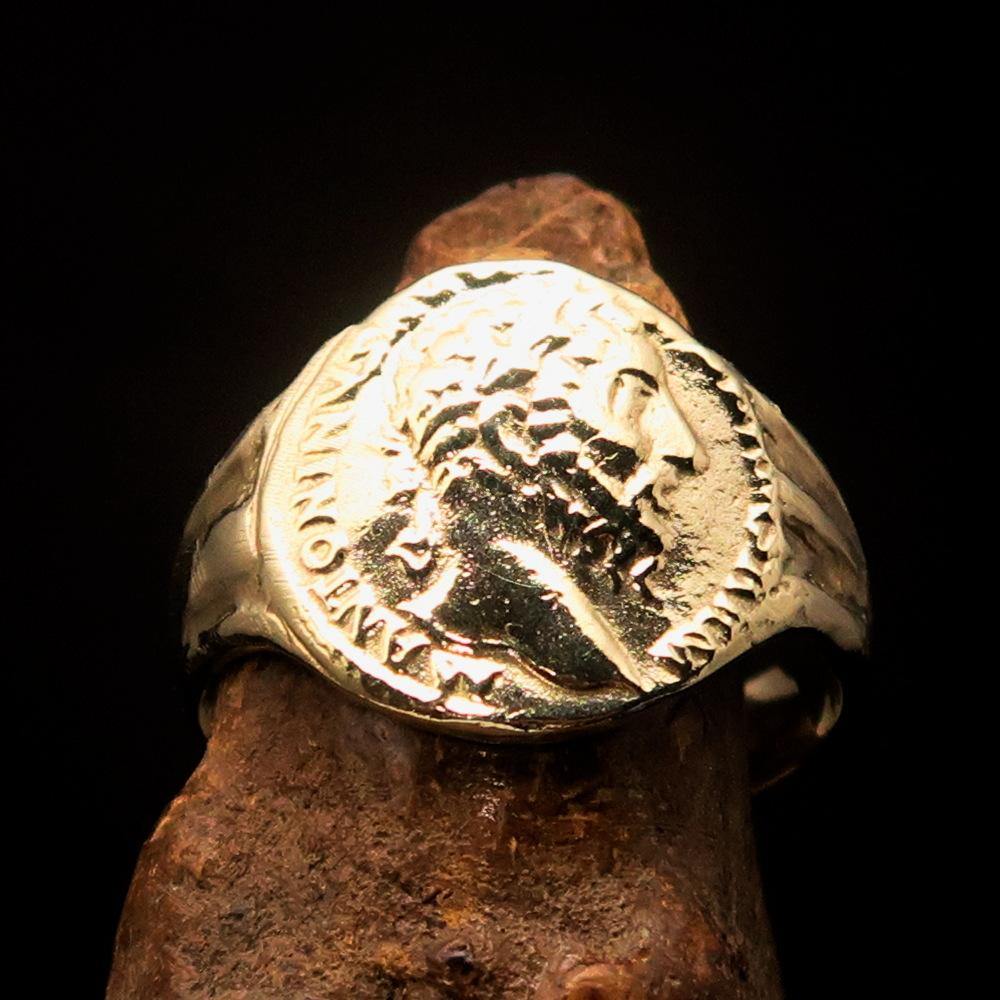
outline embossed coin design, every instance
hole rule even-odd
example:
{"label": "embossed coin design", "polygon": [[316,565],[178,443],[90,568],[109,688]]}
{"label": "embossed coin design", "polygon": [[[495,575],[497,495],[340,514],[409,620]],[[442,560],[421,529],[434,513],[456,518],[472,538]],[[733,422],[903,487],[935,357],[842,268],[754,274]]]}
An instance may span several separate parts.
{"label": "embossed coin design", "polygon": [[319,351],[288,390],[264,411],[215,471],[188,527],[186,542],[192,563],[184,632],[189,655],[196,663],[267,645],[292,653],[345,689],[387,710],[477,738],[531,737],[589,726],[688,686],[771,634],[796,626],[819,628],[849,650],[862,646],[868,622],[864,557],[846,509],[826,470],[778,409],[744,380],[734,368],[657,308],[622,287],[551,260],[474,262],[437,271],[390,298],[362,323],[340,332]]}

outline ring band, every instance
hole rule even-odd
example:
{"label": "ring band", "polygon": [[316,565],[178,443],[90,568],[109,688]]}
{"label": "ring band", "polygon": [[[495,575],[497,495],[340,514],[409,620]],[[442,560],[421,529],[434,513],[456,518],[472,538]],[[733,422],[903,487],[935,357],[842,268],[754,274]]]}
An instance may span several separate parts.
{"label": "ring band", "polygon": [[[191,562],[183,638],[191,666],[224,662],[254,649],[278,648],[303,661],[345,690],[390,713],[474,739],[555,737],[606,722],[698,681],[766,638],[793,627],[817,628],[846,650],[863,648],[868,625],[866,565],[853,524],[828,471],[775,405],[665,313],[619,286],[562,263],[521,259],[468,263],[436,271],[403,290],[322,347],[291,386],[259,415],[213,472],[185,530],[184,549]],[[747,699],[763,705],[787,697],[789,684],[773,673],[747,679]],[[832,692],[816,725],[824,732],[835,721],[840,699]]]}

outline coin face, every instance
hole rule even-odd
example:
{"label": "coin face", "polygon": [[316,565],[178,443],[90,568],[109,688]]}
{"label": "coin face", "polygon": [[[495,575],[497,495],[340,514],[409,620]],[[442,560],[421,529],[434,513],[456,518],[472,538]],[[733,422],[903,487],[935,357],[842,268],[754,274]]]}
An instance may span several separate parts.
{"label": "coin face", "polygon": [[301,647],[336,682],[389,709],[501,736],[596,721],[690,683],[743,648],[746,619],[771,582],[774,544],[781,530],[772,492],[772,471],[740,376],[657,308],[615,285],[554,261],[480,261],[435,272],[391,298],[364,322],[335,336],[281,403],[261,470],[259,542],[266,588]]}

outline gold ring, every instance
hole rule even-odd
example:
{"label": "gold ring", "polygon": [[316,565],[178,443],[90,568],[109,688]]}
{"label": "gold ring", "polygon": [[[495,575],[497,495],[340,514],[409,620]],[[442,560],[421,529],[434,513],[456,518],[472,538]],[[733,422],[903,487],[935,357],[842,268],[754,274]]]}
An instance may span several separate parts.
{"label": "gold ring", "polygon": [[[469,738],[520,740],[562,735],[607,722],[697,682],[761,641],[788,628],[817,628],[847,650],[864,646],[869,616],[865,562],[853,524],[829,473],[782,413],[727,362],[660,310],[626,289],[563,263],[521,259],[477,262],[441,269],[389,298],[365,320],[327,341],[286,391],[262,412],[214,471],[184,533],[190,571],[183,637],[191,664],[222,663],[250,650],[276,646],[377,708]],[[787,701],[800,682],[772,669],[746,679],[751,704]],[[838,693],[829,687],[813,728],[823,733],[837,717]]]}

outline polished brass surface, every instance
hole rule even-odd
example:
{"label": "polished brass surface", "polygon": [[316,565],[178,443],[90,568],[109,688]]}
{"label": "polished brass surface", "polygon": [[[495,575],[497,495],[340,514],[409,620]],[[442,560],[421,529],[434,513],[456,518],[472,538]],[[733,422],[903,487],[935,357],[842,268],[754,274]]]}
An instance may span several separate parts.
{"label": "polished brass surface", "polygon": [[[476,739],[556,735],[605,722],[697,681],[782,629],[818,628],[848,650],[862,647],[868,626],[865,561],[850,518],[824,466],[779,411],[730,365],[657,308],[623,288],[561,263],[522,259],[462,264],[426,276],[323,345],[295,382],[259,416],[214,472],[185,532],[191,571],[183,640],[195,665],[262,645],[278,646],[372,705]],[[776,668],[746,681],[749,704],[776,704],[803,686]],[[840,700],[832,691],[815,714],[818,736],[835,722]]]}

